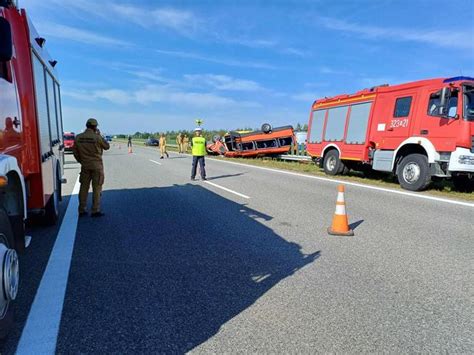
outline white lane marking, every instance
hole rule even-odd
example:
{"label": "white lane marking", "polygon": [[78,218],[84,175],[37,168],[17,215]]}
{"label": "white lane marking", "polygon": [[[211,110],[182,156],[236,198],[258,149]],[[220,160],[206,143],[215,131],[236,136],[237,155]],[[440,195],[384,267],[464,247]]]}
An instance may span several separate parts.
{"label": "white lane marking", "polygon": [[62,313],[65,295],[76,234],[78,219],[78,194],[80,186],[78,177],[72,193],[70,197],[68,206],[60,228],[47,265],[32,305],[17,348],[16,354],[55,354],[60,322]]}
{"label": "white lane marking", "polygon": [[301,177],[313,179],[322,181],[359,187],[373,190],[392,193],[411,197],[416,198],[429,200],[463,206],[467,207],[474,208],[474,203],[465,202],[461,201],[448,199],[426,195],[413,193],[409,192],[396,190],[392,189],[379,187],[357,183],[341,180],[333,179],[310,175],[270,168],[263,167],[240,163],[223,160],[213,158],[208,161],[213,161],[247,167],[284,174]]}
{"label": "white lane marking", "polygon": [[204,182],[213,186],[221,189],[234,194],[241,197],[246,199],[250,199],[250,197],[246,195],[240,193],[227,188],[216,184],[209,181],[206,181]]}
{"label": "white lane marking", "polygon": [[148,160],[156,164],[161,165],[163,165],[159,162],[151,159]]}

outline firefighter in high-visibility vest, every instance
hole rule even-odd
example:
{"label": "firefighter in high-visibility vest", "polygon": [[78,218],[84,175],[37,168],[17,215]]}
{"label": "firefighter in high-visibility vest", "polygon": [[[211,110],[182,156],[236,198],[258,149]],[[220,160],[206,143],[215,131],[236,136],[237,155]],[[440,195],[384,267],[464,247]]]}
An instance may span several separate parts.
{"label": "firefighter in high-visibility vest", "polygon": [[206,148],[206,141],[204,137],[202,137],[202,129],[203,128],[199,127],[195,129],[195,137],[193,137],[191,141],[192,149],[192,154],[193,158],[192,165],[191,180],[194,181],[196,176],[197,166],[199,163],[200,169],[201,180],[206,180],[205,162]]}
{"label": "firefighter in high-visibility vest", "polygon": [[97,129],[98,123],[96,119],[90,117],[86,124],[87,129],[82,133],[76,136],[73,148],[73,153],[75,158],[81,165],[80,177],[79,206],[79,216],[83,216],[87,215],[86,208],[89,189],[92,182],[93,197],[91,215],[93,217],[100,217],[105,214],[101,212],[100,203],[102,188],[104,181],[104,171],[102,158],[103,150],[108,150],[110,147],[109,143],[102,137],[99,130]]}

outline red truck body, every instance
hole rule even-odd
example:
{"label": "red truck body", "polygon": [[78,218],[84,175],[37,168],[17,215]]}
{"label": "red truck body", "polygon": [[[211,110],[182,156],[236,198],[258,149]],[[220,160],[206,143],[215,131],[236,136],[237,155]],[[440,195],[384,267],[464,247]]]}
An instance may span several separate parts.
{"label": "red truck body", "polygon": [[397,173],[401,186],[411,190],[420,190],[426,187],[431,177],[448,177],[464,184],[472,184],[474,173],[474,78],[466,77],[453,77],[419,81],[393,86],[385,85],[364,90],[351,95],[341,95],[317,100],[313,103],[309,121],[307,152],[321,162],[326,172],[333,175],[352,169],[368,169]]}
{"label": "red truck body", "polygon": [[45,48],[45,39],[38,34],[24,11],[17,8],[15,0],[0,0],[0,234],[5,237],[0,239],[0,283],[4,288],[4,292],[0,293],[0,337],[4,337],[11,326],[12,320],[10,303],[15,299],[18,289],[19,280],[17,252],[22,252],[28,243],[25,233],[25,220],[34,215],[47,224],[55,224],[58,218],[63,170],[64,152],[60,89],[55,68],[56,62],[50,57]]}
{"label": "red truck body", "polygon": [[[44,209],[54,192],[58,177],[62,176],[63,129],[60,96],[60,90],[53,61],[45,49],[44,39],[38,35],[32,24],[28,19],[24,10],[19,10],[12,6],[8,8],[3,8],[3,17],[10,23],[15,51],[13,58],[6,66],[12,75],[12,81],[0,80],[0,95],[8,97],[8,101],[2,100],[3,111],[0,120],[0,128],[9,116],[19,121],[14,130],[15,140],[6,141],[0,147],[0,153],[10,155],[16,158],[26,184],[28,192],[27,199],[27,208],[31,211]],[[5,123],[3,131],[7,128]]]}

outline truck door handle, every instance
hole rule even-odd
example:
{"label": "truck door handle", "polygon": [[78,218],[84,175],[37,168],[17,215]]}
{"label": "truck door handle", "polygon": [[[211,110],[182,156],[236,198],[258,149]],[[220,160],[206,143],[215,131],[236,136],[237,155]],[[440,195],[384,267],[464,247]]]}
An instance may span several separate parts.
{"label": "truck door handle", "polygon": [[430,132],[427,130],[421,130],[420,133],[422,135],[426,135]]}

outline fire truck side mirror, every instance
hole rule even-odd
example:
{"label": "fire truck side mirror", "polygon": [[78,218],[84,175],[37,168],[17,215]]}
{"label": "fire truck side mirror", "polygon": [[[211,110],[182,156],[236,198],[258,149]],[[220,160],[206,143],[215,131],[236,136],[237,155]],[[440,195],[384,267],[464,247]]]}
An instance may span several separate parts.
{"label": "fire truck side mirror", "polygon": [[4,18],[0,16],[0,62],[6,62],[12,59],[13,51],[13,47],[12,38],[11,27],[8,21]]}

